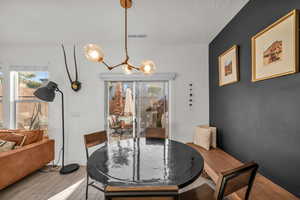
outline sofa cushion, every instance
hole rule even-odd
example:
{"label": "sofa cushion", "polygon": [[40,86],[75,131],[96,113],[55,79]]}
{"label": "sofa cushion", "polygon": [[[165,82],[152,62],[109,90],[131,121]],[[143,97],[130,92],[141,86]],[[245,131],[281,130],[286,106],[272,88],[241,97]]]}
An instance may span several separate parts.
{"label": "sofa cushion", "polygon": [[24,142],[25,142],[26,136],[18,133],[2,132],[0,132],[0,139],[3,140],[13,142],[15,142],[15,145],[18,146],[23,146]]}
{"label": "sofa cushion", "polygon": [[13,149],[15,145],[15,142],[6,141],[4,140],[0,140],[0,152],[3,152],[8,151]]}
{"label": "sofa cushion", "polygon": [[23,135],[26,137],[26,138],[23,145],[24,146],[40,141],[43,139],[43,130],[22,130],[17,133]]}
{"label": "sofa cushion", "polygon": [[[45,139],[45,140],[40,141],[30,145],[25,146],[21,148],[5,152],[0,153],[0,194],[2,189],[6,187],[11,184],[12,184],[26,176],[48,164],[50,162],[54,160],[54,140]],[[1,200],[4,199],[0,197]],[[3,198],[6,199],[8,198]]]}

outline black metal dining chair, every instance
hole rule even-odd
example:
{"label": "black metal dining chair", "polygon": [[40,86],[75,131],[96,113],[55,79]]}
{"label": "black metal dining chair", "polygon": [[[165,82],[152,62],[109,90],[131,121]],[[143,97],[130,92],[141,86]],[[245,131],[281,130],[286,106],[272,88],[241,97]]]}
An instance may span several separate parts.
{"label": "black metal dining chair", "polygon": [[[105,131],[99,131],[101,132],[97,132],[84,135],[84,140],[86,152],[86,157],[88,161],[89,155],[89,151],[88,149],[95,146],[103,143],[107,141],[107,132]],[[91,186],[103,192],[104,192],[104,189],[99,187],[100,186],[96,186],[94,181],[90,182],[89,181],[89,176],[87,172],[86,183],[86,200],[88,199],[88,187]]]}
{"label": "black metal dining chair", "polygon": [[173,186],[169,185],[171,186],[129,186],[131,187],[123,186],[107,186],[105,189],[105,200],[178,200],[178,188],[177,186]]}
{"label": "black metal dining chair", "polygon": [[245,200],[249,199],[250,194],[257,171],[258,166],[255,162],[250,162],[240,167],[221,173],[216,187],[216,192],[211,187],[206,184],[191,190],[183,193],[179,195],[180,200],[203,200],[201,199],[210,200],[223,200],[223,198],[247,186],[247,188],[245,195]]}

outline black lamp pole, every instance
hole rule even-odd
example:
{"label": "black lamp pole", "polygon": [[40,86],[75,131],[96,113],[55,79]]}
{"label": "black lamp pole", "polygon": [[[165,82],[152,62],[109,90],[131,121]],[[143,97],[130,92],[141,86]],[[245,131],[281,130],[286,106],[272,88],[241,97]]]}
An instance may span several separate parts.
{"label": "black lamp pole", "polygon": [[68,174],[73,172],[79,169],[79,165],[78,164],[74,164],[64,165],[64,161],[65,147],[64,149],[65,143],[65,133],[64,114],[64,96],[63,92],[59,89],[57,84],[53,82],[50,81],[46,86],[38,88],[34,93],[35,96],[40,99],[44,101],[51,102],[54,100],[55,96],[55,92],[57,92],[61,94],[62,116],[62,166],[60,170],[60,173],[63,174]]}

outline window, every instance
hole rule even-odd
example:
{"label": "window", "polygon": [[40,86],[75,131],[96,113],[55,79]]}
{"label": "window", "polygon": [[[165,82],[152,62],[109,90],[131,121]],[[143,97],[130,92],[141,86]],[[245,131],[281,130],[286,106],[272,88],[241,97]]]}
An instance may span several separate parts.
{"label": "window", "polygon": [[4,126],[4,121],[3,106],[3,74],[4,73],[0,72],[0,128],[3,128]]}
{"label": "window", "polygon": [[11,77],[13,81],[12,88],[13,92],[12,96],[13,100],[13,119],[15,128],[20,129],[42,129],[47,131],[48,125],[48,103],[42,101],[36,98],[33,93],[36,89],[44,84],[48,81],[48,72],[32,71],[20,71],[18,72],[11,72]]}
{"label": "window", "polygon": [[169,121],[168,117],[169,113],[168,109],[169,99],[169,81],[106,81],[106,94],[107,98],[106,105],[106,126],[111,140],[125,139],[132,137],[141,137],[145,136],[146,130],[149,128],[156,128],[162,131],[160,132],[168,137],[169,137]]}

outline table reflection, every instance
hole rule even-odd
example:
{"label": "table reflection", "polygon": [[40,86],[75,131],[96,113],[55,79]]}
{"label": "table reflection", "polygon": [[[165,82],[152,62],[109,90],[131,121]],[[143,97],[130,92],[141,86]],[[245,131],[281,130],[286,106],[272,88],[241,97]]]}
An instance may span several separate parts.
{"label": "table reflection", "polygon": [[[173,184],[182,185],[187,183],[196,177],[201,173],[203,166],[203,159],[195,150],[184,144],[174,141],[166,139],[157,139],[135,138],[136,139],[131,139],[116,141],[111,143],[107,143],[102,147],[93,153],[88,162],[88,172],[92,178],[103,181],[108,184],[123,183],[130,184]],[[99,178],[99,174],[105,177]]]}

